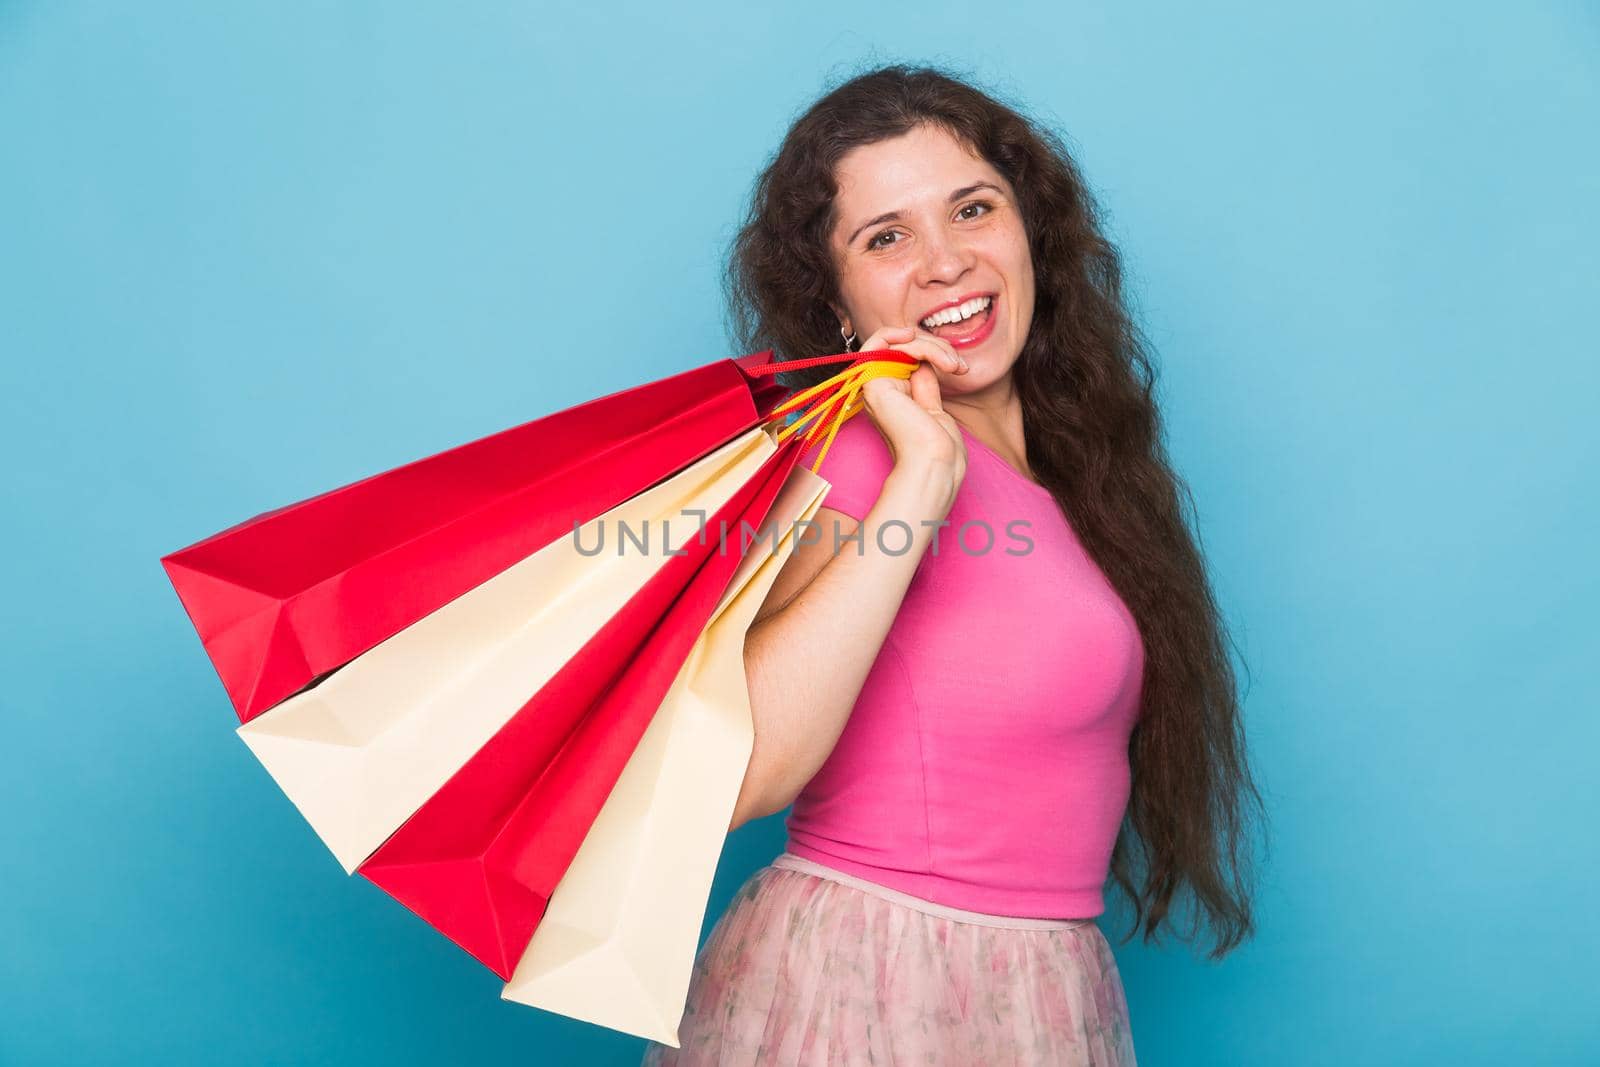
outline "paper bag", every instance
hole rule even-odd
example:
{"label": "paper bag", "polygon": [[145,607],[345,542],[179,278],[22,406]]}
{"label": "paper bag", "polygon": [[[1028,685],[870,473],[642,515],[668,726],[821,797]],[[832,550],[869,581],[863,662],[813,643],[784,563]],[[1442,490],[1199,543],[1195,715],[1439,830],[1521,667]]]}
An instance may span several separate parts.
{"label": "paper bag", "polygon": [[786,392],[761,371],[769,352],[714,363],[581,404],[247,520],[161,559],[243,723],[515,563],[758,425]]}
{"label": "paper bag", "polygon": [[[596,638],[608,646],[601,655],[576,657],[358,869],[365,875],[507,980],[541,919],[546,904],[739,567],[745,546],[738,529],[762,526],[799,454],[792,441],[713,519],[707,544],[687,546],[685,557],[673,560],[658,578],[670,588],[668,571],[681,567],[696,569],[686,588],[655,611],[656,624],[647,631],[622,618]],[[587,700],[591,705],[553,759],[545,742],[543,722]]]}
{"label": "paper bag", "polygon": [[678,1047],[677,1035],[713,878],[751,753],[753,732],[743,652],[746,633],[804,527],[815,516],[829,485],[807,468],[796,466],[768,517],[780,540],[775,554],[769,538],[753,544],[711,621],[697,643],[548,904],[546,912],[502,997]]}
{"label": "paper bag", "polygon": [[[349,873],[353,871],[478,751],[675,557],[699,539],[701,525],[751,480],[776,449],[769,434],[757,427],[670,478],[548,545],[365,653],[318,684],[240,726],[237,732]],[[645,552],[623,537],[623,529],[652,538]],[[574,723],[545,723],[558,744]]]}

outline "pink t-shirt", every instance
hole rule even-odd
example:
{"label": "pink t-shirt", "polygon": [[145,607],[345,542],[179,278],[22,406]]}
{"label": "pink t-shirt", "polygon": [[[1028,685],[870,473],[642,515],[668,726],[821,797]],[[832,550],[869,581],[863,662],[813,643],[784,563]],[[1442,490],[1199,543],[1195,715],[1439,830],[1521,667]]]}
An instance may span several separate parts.
{"label": "pink t-shirt", "polygon": [[[1100,915],[1112,851],[1129,796],[1128,740],[1140,706],[1144,651],[1134,618],[1077,539],[1049,491],[1022,475],[966,430],[968,471],[935,547],[929,545],[838,743],[795,801],[786,823],[791,853],[948,907],[1000,915],[1065,919]],[[864,411],[842,426],[818,472],[833,485],[822,505],[862,520],[872,507],[893,464],[887,444]],[[892,524],[862,532],[892,552],[908,544],[907,530]],[[833,544],[834,531],[823,522],[823,543]]]}

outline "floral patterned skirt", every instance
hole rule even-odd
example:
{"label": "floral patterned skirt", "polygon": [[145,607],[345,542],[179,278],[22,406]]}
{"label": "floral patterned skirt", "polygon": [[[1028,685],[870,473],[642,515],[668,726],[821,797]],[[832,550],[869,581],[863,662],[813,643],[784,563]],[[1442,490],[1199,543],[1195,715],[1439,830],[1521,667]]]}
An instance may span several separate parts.
{"label": "floral patterned skirt", "polygon": [[1136,1063],[1124,990],[1109,943],[1094,920],[1043,920],[990,916],[936,905],[786,853],[747,879],[696,958],[678,1049],[651,1042],[643,1061],[645,1067],[771,1065],[778,1067],[845,1064],[1052,1065],[1131,1067]]}

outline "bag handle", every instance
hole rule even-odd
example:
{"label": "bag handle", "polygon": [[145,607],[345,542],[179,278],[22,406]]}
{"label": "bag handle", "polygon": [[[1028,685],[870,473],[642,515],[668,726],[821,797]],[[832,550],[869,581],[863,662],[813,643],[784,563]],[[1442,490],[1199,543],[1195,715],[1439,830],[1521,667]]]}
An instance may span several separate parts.
{"label": "bag handle", "polygon": [[[798,392],[774,408],[763,427],[774,433],[779,444],[799,432],[802,443],[801,458],[821,438],[822,446],[810,469],[816,474],[840,426],[865,408],[860,394],[866,382],[881,377],[908,379],[921,361],[915,357],[895,350],[883,349],[866,353],[848,352],[788,361],[742,365],[745,371],[754,376],[774,374],[851,361],[847,368],[816,385]],[[789,416],[797,412],[799,417],[789,422]]]}

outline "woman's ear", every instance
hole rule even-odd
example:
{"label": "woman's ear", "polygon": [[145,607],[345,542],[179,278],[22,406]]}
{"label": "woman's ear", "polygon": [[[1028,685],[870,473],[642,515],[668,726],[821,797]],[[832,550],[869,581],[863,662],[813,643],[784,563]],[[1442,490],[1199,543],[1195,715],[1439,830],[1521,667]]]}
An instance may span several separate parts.
{"label": "woman's ear", "polygon": [[836,304],[830,301],[828,306],[839,322],[842,334],[848,335],[854,332],[852,328],[848,314]]}

